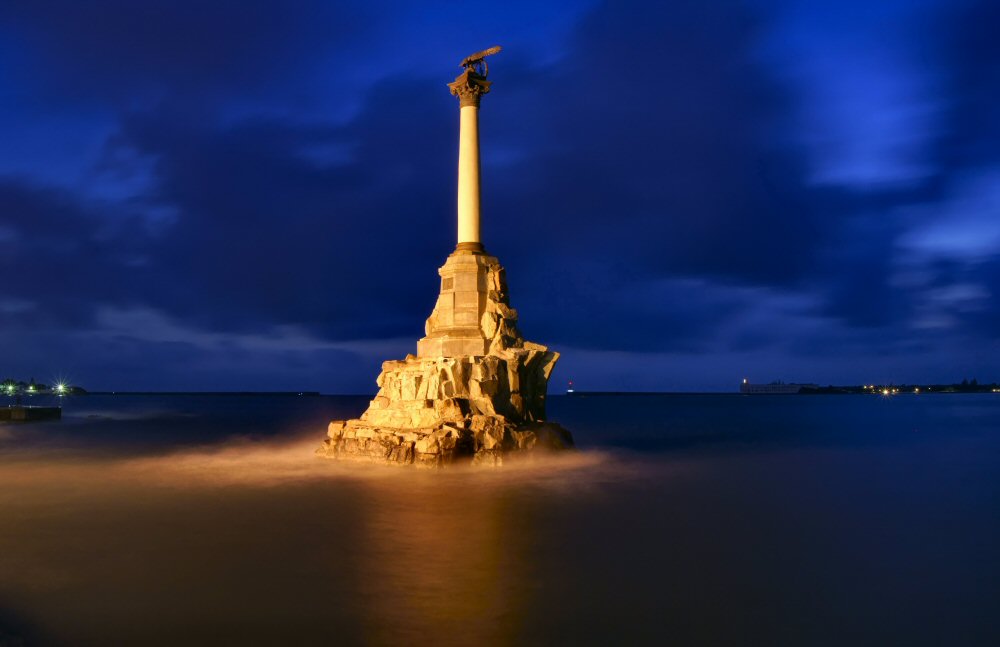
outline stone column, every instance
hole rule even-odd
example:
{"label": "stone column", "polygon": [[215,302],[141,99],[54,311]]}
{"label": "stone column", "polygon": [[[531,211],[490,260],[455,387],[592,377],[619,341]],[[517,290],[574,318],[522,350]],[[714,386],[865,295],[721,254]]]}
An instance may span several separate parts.
{"label": "stone column", "polygon": [[490,83],[470,65],[448,87],[460,102],[460,131],[457,200],[457,247],[440,270],[441,282],[439,297],[425,328],[426,336],[418,342],[418,356],[424,358],[482,356],[487,354],[496,329],[487,334],[481,326],[491,290],[500,293],[499,277],[494,287],[491,277],[501,271],[497,259],[486,254],[480,238],[480,168],[478,126],[478,112],[481,96],[489,91]]}
{"label": "stone column", "polygon": [[458,233],[456,252],[483,252],[483,247],[480,235],[480,168],[478,122],[478,112],[481,96],[488,93],[491,82],[471,69],[466,69],[449,87],[452,94],[460,99],[460,132],[457,199]]}

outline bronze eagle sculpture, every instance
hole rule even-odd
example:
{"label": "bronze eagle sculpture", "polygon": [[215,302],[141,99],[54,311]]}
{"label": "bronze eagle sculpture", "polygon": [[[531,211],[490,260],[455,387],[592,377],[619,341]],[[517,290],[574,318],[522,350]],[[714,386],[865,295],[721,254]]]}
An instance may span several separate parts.
{"label": "bronze eagle sculpture", "polygon": [[486,77],[488,72],[488,67],[485,61],[486,57],[497,53],[501,51],[501,46],[494,46],[484,50],[470,55],[461,61],[460,66],[472,71],[482,77]]}

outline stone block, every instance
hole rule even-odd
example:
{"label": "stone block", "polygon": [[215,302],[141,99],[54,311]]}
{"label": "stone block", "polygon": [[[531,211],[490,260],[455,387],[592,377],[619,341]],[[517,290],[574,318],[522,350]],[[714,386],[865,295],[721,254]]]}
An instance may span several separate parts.
{"label": "stone block", "polygon": [[423,401],[427,399],[428,383],[430,380],[422,375],[416,378],[417,387],[414,399]]}
{"label": "stone block", "polygon": [[450,397],[436,401],[434,410],[438,419],[450,421],[462,420],[469,411],[468,399]]}
{"label": "stone block", "polygon": [[440,454],[436,453],[416,453],[415,456],[414,464],[420,467],[435,468],[440,467],[442,463]]}
{"label": "stone block", "polygon": [[481,467],[500,467],[503,463],[503,453],[495,449],[485,449],[477,452],[473,458],[472,464]]}
{"label": "stone block", "polygon": [[520,383],[521,385],[520,375],[522,367],[515,363],[506,363],[507,373],[507,381],[510,392],[519,392],[521,388]]}
{"label": "stone block", "polygon": [[422,408],[410,412],[408,421],[405,428],[415,429],[433,427],[439,421],[440,417],[435,409]]}
{"label": "stone block", "polygon": [[484,312],[481,317],[480,322],[480,328],[485,339],[493,340],[499,328],[499,318],[496,314],[489,312]]}
{"label": "stone block", "polygon": [[327,434],[330,439],[340,439],[343,435],[346,424],[344,421],[331,421],[328,426],[328,430]]}
{"label": "stone block", "polygon": [[387,459],[388,461],[392,462],[408,464],[413,462],[414,447],[414,443],[402,443],[389,449]]}
{"label": "stone block", "polygon": [[415,442],[415,450],[420,453],[425,454],[437,454],[439,451],[439,444],[436,438],[428,436]]}

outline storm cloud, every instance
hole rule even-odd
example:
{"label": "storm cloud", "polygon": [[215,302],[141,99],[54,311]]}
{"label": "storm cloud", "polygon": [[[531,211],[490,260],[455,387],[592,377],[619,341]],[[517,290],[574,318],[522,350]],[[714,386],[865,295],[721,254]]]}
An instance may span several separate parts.
{"label": "storm cloud", "polygon": [[[573,3],[543,8],[515,3],[478,16],[467,34],[453,11],[413,4],[286,3],[128,3],[111,1],[22,3],[0,9],[1,133],[11,144],[0,151],[0,266],[9,278],[0,296],[7,372],[19,375],[72,371],[77,382],[96,387],[177,388],[307,388],[328,391],[369,391],[379,362],[409,350],[434,302],[437,268],[453,245],[457,118],[446,87],[462,55],[495,41],[507,47],[490,68],[495,90],[483,102],[484,241],[505,265],[525,333],[564,352],[562,373],[586,388],[727,388],[743,375],[816,381],[958,379],[997,362],[1000,312],[1000,132],[991,111],[1000,95],[1000,47],[988,32],[997,10],[987,3],[890,3],[878,9],[805,3]],[[956,375],[939,375],[942,356]]]}

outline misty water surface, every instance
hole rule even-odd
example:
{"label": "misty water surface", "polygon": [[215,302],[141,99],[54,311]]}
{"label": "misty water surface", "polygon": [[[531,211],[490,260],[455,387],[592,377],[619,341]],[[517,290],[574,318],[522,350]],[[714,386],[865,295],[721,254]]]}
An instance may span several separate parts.
{"label": "misty water surface", "polygon": [[971,395],[746,397],[692,396],[552,397],[549,413],[575,433],[581,452],[494,470],[455,469],[442,473],[326,462],[312,457],[328,419],[358,414],[366,398],[332,397],[87,396],[69,400],[63,422],[0,426],[0,645],[247,644],[823,644],[1000,644],[1000,517],[1000,397]]}

